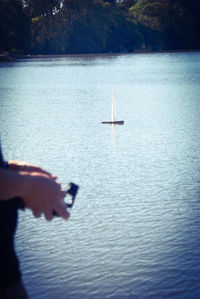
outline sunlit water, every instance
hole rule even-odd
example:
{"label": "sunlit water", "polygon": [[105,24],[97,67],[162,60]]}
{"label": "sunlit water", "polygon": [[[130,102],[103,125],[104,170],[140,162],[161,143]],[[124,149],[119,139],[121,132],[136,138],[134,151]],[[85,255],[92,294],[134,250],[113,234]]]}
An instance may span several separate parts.
{"label": "sunlit water", "polygon": [[[180,298],[193,299],[200,298],[200,146],[200,53],[171,53],[169,54],[141,54],[112,56],[82,56],[33,59],[26,61],[0,64],[0,121],[2,145],[6,159],[17,159],[32,162],[58,175],[60,181],[66,186],[68,182],[72,181],[80,185],[80,190],[68,223],[58,218],[49,223],[42,219],[35,219],[30,211],[20,212],[19,225],[16,238],[16,247],[21,264],[24,282],[31,299],[112,298],[131,298],[135,299],[152,298]],[[117,119],[125,121],[124,126],[102,125],[101,121],[110,120],[112,87],[115,93]]]}

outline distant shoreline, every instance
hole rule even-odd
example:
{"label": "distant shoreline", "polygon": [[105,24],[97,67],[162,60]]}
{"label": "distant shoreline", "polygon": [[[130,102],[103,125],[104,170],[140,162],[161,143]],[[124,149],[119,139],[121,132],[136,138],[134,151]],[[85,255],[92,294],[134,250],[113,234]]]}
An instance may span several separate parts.
{"label": "distant shoreline", "polygon": [[200,49],[186,49],[184,50],[165,50],[161,51],[141,50],[135,50],[134,52],[120,53],[95,53],[75,54],[27,54],[21,54],[4,52],[0,53],[0,62],[10,62],[18,60],[25,59],[46,58],[60,58],[69,57],[94,56],[94,57],[101,56],[119,56],[124,55],[143,54],[156,54],[175,53],[183,53],[200,52]]}

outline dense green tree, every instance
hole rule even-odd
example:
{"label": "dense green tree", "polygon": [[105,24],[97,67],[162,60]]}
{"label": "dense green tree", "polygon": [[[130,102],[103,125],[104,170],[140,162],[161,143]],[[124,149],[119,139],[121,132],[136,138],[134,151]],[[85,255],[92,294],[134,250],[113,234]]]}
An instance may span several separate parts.
{"label": "dense green tree", "polygon": [[[184,49],[200,47],[200,20],[199,16],[200,0],[119,0],[121,1],[108,0],[0,0],[0,50],[20,52],[28,52],[36,54],[91,53],[126,52],[131,52],[137,49],[141,49],[144,44],[147,49],[157,50],[174,49]],[[31,47],[29,47],[30,36],[31,38]],[[30,24],[31,26],[31,36],[30,33]]]}
{"label": "dense green tree", "polygon": [[97,53],[133,51],[135,48],[139,48],[143,40],[142,36],[137,27],[132,21],[127,19],[127,16],[123,15],[121,10],[116,7],[104,4],[100,1],[96,1],[88,0],[84,1],[78,0],[64,0],[61,8],[59,14],[55,14],[51,16],[44,16],[33,19],[32,32],[32,51],[35,53],[74,53],[78,54],[83,53]]}
{"label": "dense green tree", "polygon": [[114,0],[104,0],[105,3],[110,3],[111,5],[115,5],[116,3],[116,1]]}
{"label": "dense green tree", "polygon": [[120,0],[119,5],[121,5],[122,7],[129,8],[136,4],[137,2],[137,0],[124,0],[122,1],[121,2]]}
{"label": "dense green tree", "polygon": [[30,39],[30,20],[23,10],[22,4],[20,0],[1,0],[0,5],[0,50],[3,50],[15,52],[27,52],[29,47]]}
{"label": "dense green tree", "polygon": [[143,43],[143,37],[141,33],[142,32],[139,32],[138,28],[133,21],[128,18],[126,14],[124,15],[121,10],[117,10],[114,12],[110,12],[109,16],[112,15],[112,18],[109,19],[112,20],[109,25],[107,29],[109,33],[109,36],[107,40],[107,44],[106,51],[115,52],[132,52],[136,49],[139,49]]}
{"label": "dense green tree", "polygon": [[48,16],[41,16],[33,19],[32,22],[32,36],[31,53],[34,54],[62,54],[66,53],[65,44],[65,37],[67,34],[67,27],[63,24],[58,15],[56,15],[52,17]]}
{"label": "dense green tree", "polygon": [[192,19],[194,28],[193,33],[195,36],[195,41],[193,41],[193,47],[196,48],[200,48],[200,16],[199,18],[200,12],[200,1],[198,0],[189,0],[191,1],[185,0],[177,0],[187,11],[188,16]]}
{"label": "dense green tree", "polygon": [[137,22],[143,29],[143,33],[145,36],[145,40],[148,40],[150,46],[152,42],[151,48],[155,48],[156,50],[163,49],[183,49],[194,46],[195,42],[194,26],[192,18],[188,16],[187,11],[184,6],[182,6],[180,2],[173,0],[140,0],[137,4],[130,8],[130,12]]}
{"label": "dense green tree", "polygon": [[33,18],[35,17],[42,16],[49,16],[54,14],[58,11],[59,11],[61,3],[61,0],[23,0],[24,5],[24,9],[28,15]]}

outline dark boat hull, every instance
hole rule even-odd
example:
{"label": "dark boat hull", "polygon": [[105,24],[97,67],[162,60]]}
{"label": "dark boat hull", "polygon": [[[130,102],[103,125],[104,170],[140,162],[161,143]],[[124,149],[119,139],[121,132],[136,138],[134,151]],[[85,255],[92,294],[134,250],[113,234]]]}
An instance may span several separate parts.
{"label": "dark boat hull", "polygon": [[122,121],[103,121],[102,124],[111,124],[115,125],[116,124],[121,125],[125,124],[124,123],[123,119]]}

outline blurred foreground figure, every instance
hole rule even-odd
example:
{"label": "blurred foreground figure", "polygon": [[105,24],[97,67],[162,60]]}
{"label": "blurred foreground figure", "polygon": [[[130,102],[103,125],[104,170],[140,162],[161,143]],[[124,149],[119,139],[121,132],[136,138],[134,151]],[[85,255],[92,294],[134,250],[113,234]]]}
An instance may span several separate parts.
{"label": "blurred foreground figure", "polygon": [[21,280],[21,275],[18,260],[15,251],[14,242],[14,238],[17,226],[18,212],[20,202],[27,207],[31,209],[35,217],[40,217],[43,213],[47,221],[53,220],[53,213],[55,213],[64,219],[68,219],[70,215],[66,209],[66,205],[64,199],[66,192],[61,189],[61,185],[56,180],[57,177],[51,174],[37,166],[23,162],[15,161],[4,162],[2,152],[0,146],[0,239],[1,243],[0,248],[0,299],[27,299],[28,296]]}

